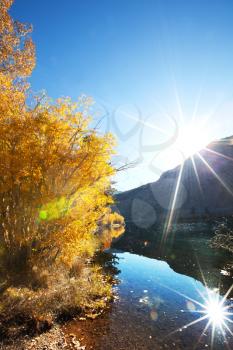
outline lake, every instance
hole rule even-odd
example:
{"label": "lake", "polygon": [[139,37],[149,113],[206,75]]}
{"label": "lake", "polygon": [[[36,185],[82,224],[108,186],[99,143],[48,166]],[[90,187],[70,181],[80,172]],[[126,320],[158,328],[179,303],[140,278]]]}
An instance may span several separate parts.
{"label": "lake", "polygon": [[230,314],[233,310],[231,306],[232,291],[228,294],[225,303],[222,299],[233,283],[230,266],[232,262],[232,256],[223,251],[211,249],[209,245],[209,236],[204,233],[196,234],[189,233],[184,235],[178,233],[177,239],[172,239],[163,246],[159,245],[157,240],[141,242],[141,246],[135,244],[137,253],[114,250],[108,251],[109,257],[113,257],[117,270],[118,284],[114,287],[117,298],[106,313],[97,319],[82,321],[73,321],[66,327],[68,332],[76,334],[86,345],[86,349],[104,350],[119,349],[129,350],[142,349],[146,350],[169,349],[233,349],[233,318]]}

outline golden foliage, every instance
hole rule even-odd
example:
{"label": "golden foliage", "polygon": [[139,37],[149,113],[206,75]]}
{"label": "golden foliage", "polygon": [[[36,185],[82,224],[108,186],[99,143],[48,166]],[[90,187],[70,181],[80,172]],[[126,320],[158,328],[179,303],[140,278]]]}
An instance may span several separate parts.
{"label": "golden foliage", "polygon": [[35,65],[35,50],[34,45],[29,35],[33,28],[29,25],[13,20],[9,14],[8,11],[12,4],[14,0],[1,0],[0,3],[0,72],[9,75],[14,78],[21,77],[29,76],[31,73]]}
{"label": "golden foliage", "polygon": [[110,158],[113,152],[114,140],[110,134],[98,135],[96,131],[88,126],[89,118],[85,117],[83,110],[85,103],[85,99],[78,103],[74,104],[68,99],[61,99],[53,104],[44,103],[31,110],[27,108],[24,94],[16,89],[10,78],[0,74],[1,87],[0,92],[0,137],[1,141],[0,156],[0,179],[1,244],[13,254],[18,251],[19,247],[29,247],[31,258],[39,253],[43,258],[56,259],[61,258],[63,262],[72,265],[75,256],[96,247],[88,247],[88,241],[95,240],[94,233],[97,227],[97,221],[104,215],[106,208],[113,201],[107,193],[110,186],[110,176],[114,174],[114,170],[110,164]]}
{"label": "golden foliage", "polygon": [[55,264],[61,264],[71,268],[75,262],[77,256],[92,256],[101,243],[97,233],[100,221],[108,214],[110,220],[120,219],[110,215],[108,207],[113,201],[110,195],[110,179],[115,171],[111,165],[111,156],[113,152],[114,140],[110,134],[101,135],[95,129],[90,127],[89,107],[91,103],[89,98],[82,96],[77,103],[73,103],[69,98],[63,98],[53,102],[48,100],[36,101],[34,107],[30,108],[26,102],[26,94],[25,89],[20,89],[15,78],[24,77],[30,74],[34,66],[34,47],[28,35],[32,27],[13,21],[8,12],[13,1],[4,0],[0,2],[0,26],[0,248],[1,270],[14,272],[18,277],[23,270],[31,277],[38,274],[38,266],[41,270]]}

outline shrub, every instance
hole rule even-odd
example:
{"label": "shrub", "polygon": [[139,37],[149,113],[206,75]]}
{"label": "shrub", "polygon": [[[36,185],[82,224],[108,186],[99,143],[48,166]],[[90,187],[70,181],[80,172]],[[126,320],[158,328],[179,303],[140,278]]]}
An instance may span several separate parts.
{"label": "shrub", "polygon": [[[111,177],[116,172],[110,162],[115,142],[111,134],[101,134],[91,126],[90,108],[92,100],[82,95],[76,104],[68,98],[59,99],[53,102],[46,98],[31,97],[24,78],[30,74],[35,64],[35,55],[34,46],[29,36],[31,27],[15,21],[9,16],[8,11],[13,1],[3,0],[0,4],[1,23],[0,28],[0,180],[0,275],[1,289],[0,310],[5,317],[7,313],[31,315],[35,320],[45,316],[51,317],[65,309],[78,308],[88,309],[105,305],[104,299],[97,303],[97,298],[110,295],[110,285],[102,285],[105,277],[100,270],[88,267],[87,262],[103,244],[103,237],[100,233],[100,222],[108,216],[111,222],[124,222],[118,214],[112,214],[109,207],[113,202],[111,195]],[[30,96],[31,107],[27,102]],[[111,234],[105,239],[111,240]]]}
{"label": "shrub", "polygon": [[233,253],[233,231],[230,227],[227,222],[222,222],[224,223],[219,224],[215,232],[215,236],[212,238],[211,242],[211,246],[214,248],[221,248],[229,251]]}

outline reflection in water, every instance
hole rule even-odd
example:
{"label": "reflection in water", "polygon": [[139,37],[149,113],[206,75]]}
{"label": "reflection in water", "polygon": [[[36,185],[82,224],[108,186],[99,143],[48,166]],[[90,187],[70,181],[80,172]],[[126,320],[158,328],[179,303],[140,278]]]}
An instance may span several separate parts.
{"label": "reflection in water", "polygon": [[230,288],[233,282],[233,263],[232,254],[226,251],[219,249],[212,249],[209,244],[211,237],[208,228],[204,228],[198,226],[198,230],[176,230],[169,236],[165,245],[161,245],[161,235],[156,231],[146,231],[129,228],[123,237],[115,245],[116,249],[121,249],[148,257],[166,261],[172,269],[179,273],[192,277],[203,282],[203,276],[209,288],[220,288],[223,294]]}
{"label": "reflection in water", "polygon": [[199,235],[198,239],[189,235],[189,240],[185,239],[180,235],[178,239],[168,242],[166,247],[161,248],[156,240],[152,241],[148,237],[146,245],[133,242],[134,246],[144,254],[154,258],[150,258],[135,254],[111,250],[109,257],[113,254],[118,272],[119,283],[114,289],[119,298],[112,305],[109,311],[97,320],[87,320],[83,323],[76,321],[71,322],[66,328],[66,332],[73,333],[83,339],[86,349],[105,350],[121,349],[126,350],[142,350],[173,349],[177,350],[190,349],[202,350],[207,348],[216,350],[233,349],[233,323],[231,299],[231,292],[232,279],[231,275],[222,275],[221,272],[230,261],[230,256],[211,250],[208,245],[206,235]]}
{"label": "reflection in water", "polygon": [[[203,336],[206,347],[210,345],[215,349],[222,349],[224,345],[229,345],[233,346],[232,340],[233,306],[227,299],[232,291],[232,286],[222,298],[216,290],[211,290],[205,285],[191,278],[176,273],[165,263],[125,253],[124,256],[126,260],[124,268],[128,269],[133,260],[138,260],[138,263],[133,263],[134,267],[139,269],[140,276],[132,271],[128,274],[126,270],[126,276],[127,282],[134,278],[136,288],[133,293],[137,293],[138,284],[142,285],[148,289],[141,290],[141,294],[145,294],[139,300],[148,310],[152,321],[160,323],[167,320],[166,329],[167,333],[165,337],[177,340],[175,333],[180,333],[184,331],[182,336],[178,336],[179,341],[182,339],[187,342],[187,337],[192,336],[192,342],[195,338],[195,346],[203,346]],[[169,325],[170,317],[174,317],[174,309],[176,315],[178,314],[177,320],[174,324],[175,329],[169,331],[171,325]],[[148,281],[150,286],[143,280],[143,275],[149,277]],[[164,320],[159,319],[163,313],[164,309]],[[152,268],[156,266],[156,272]],[[124,269],[121,275],[125,275]],[[183,347],[188,349],[190,345]],[[122,279],[122,286],[124,283],[124,279]],[[182,308],[177,307],[182,304]],[[189,333],[186,332],[190,328]]]}
{"label": "reflection in water", "polygon": [[113,240],[117,240],[124,232],[125,230],[125,226],[121,224],[117,225],[108,225],[104,227],[101,228],[100,239],[101,240],[103,244],[103,248],[106,249],[110,248]]}
{"label": "reflection in water", "polygon": [[[214,290],[210,290],[205,283],[205,289],[204,293],[197,289],[198,294],[202,297],[202,302],[198,302],[198,301],[188,296],[178,292],[174,289],[172,290],[176,293],[187,300],[186,305],[189,312],[199,315],[194,321],[184,325],[181,330],[186,329],[202,321],[206,320],[206,324],[202,332],[198,341],[199,342],[207,330],[211,327],[211,347],[213,347],[214,341],[215,336],[216,338],[216,332],[220,330],[221,334],[224,338],[226,344],[228,345],[228,341],[225,335],[228,331],[232,337],[233,333],[229,326],[229,324],[233,323],[233,312],[230,310],[233,309],[233,304],[228,302],[227,303],[227,298],[233,288],[233,284],[222,298],[219,293]],[[180,331],[180,329],[177,330],[173,332]]]}

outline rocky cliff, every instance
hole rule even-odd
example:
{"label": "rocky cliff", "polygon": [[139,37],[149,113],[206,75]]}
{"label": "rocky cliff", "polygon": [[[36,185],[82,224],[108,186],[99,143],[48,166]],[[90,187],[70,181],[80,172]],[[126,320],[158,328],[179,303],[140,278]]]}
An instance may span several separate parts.
{"label": "rocky cliff", "polygon": [[192,157],[187,159],[182,165],[177,167],[162,174],[158,181],[150,183],[146,185],[116,195],[116,204],[120,212],[125,218],[127,222],[131,222],[140,227],[147,228],[156,223],[163,221],[169,216],[170,212],[174,209],[174,220],[190,221],[205,217],[213,217],[233,215],[233,136],[228,138],[222,139],[211,143],[207,147]]}

